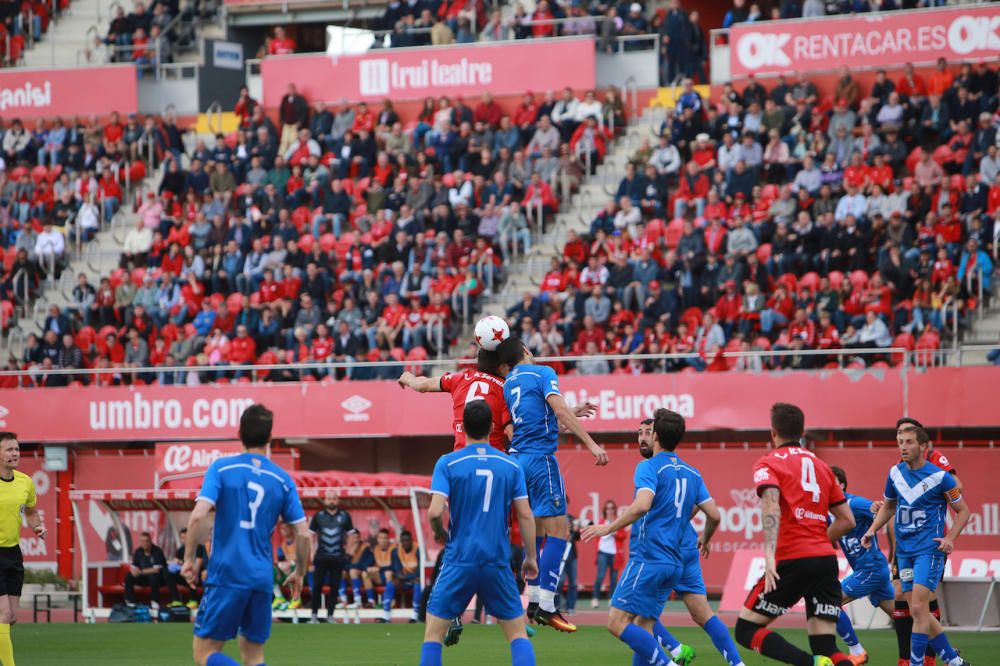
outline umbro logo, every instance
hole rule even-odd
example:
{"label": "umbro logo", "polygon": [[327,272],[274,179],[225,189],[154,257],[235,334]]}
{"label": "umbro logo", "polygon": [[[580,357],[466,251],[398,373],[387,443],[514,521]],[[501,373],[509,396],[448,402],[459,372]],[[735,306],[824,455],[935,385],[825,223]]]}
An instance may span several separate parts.
{"label": "umbro logo", "polygon": [[359,395],[354,395],[341,402],[341,406],[348,412],[343,415],[346,422],[363,422],[370,420],[370,415],[365,412],[373,405],[369,400]]}

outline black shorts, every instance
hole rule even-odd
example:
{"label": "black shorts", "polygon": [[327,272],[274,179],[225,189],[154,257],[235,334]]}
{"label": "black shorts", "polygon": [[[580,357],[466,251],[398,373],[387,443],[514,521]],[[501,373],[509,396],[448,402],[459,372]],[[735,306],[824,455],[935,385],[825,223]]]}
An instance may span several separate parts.
{"label": "black shorts", "polygon": [[19,546],[0,547],[0,596],[21,596],[24,578],[23,554]]}
{"label": "black shorts", "polygon": [[842,597],[837,556],[822,556],[781,561],[777,565],[778,580],[775,589],[768,593],[764,593],[765,580],[763,576],[749,593],[745,603],[747,609],[772,618],[778,617],[789,611],[800,599],[805,599],[807,616],[834,621],[839,617]]}

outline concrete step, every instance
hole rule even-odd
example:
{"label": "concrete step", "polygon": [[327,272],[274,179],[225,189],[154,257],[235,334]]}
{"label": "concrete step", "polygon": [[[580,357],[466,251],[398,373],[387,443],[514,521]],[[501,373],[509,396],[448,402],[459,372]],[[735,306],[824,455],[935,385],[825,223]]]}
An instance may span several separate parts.
{"label": "concrete step", "polygon": [[[74,0],[68,9],[59,16],[41,41],[35,44],[33,48],[24,53],[24,66],[31,68],[67,67],[86,64],[86,58],[80,51],[93,46],[93,34],[88,35],[88,30],[92,27],[96,27],[96,34],[103,38],[106,34],[113,14],[112,5],[121,4],[118,0]],[[132,10],[127,6],[126,11]]]}

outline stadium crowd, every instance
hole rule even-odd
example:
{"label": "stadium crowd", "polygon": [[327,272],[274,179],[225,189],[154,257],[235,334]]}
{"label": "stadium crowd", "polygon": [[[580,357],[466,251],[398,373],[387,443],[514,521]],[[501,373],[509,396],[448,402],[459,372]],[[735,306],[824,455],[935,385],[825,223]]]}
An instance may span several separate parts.
{"label": "stadium crowd", "polygon": [[[329,361],[426,359],[429,352],[447,352],[457,331],[459,310],[474,308],[477,296],[503,279],[504,263],[516,246],[530,249],[532,224],[557,212],[560,203],[549,181],[563,168],[573,180],[581,176],[574,154],[590,153],[595,167],[606,147],[613,117],[621,130],[625,112],[617,91],[587,92],[581,101],[569,90],[537,100],[529,93],[512,118],[487,94],[471,108],[460,99],[431,101],[406,131],[389,101],[376,111],[362,104],[329,109],[321,102],[308,102],[291,87],[273,121],[245,91],[235,109],[241,120],[241,131],[186,151],[183,134],[172,116],[119,119],[40,123],[31,134],[15,119],[1,138],[11,170],[1,173],[7,269],[0,288],[7,312],[51,270],[58,273],[77,234],[89,237],[124,204],[136,210],[138,220],[125,236],[120,268],[93,284],[80,274],[68,308],[53,307],[41,334],[29,336],[20,364],[38,369],[37,383],[50,386],[76,381],[72,377],[46,374],[49,368],[179,365],[233,366],[228,372],[148,374],[138,380],[168,383],[250,379],[241,367],[260,363],[315,362],[316,372],[260,372],[272,381],[325,378]],[[134,203],[126,200],[125,181],[141,182],[147,157],[164,173],[158,191],[139,192]],[[396,367],[337,373],[355,379],[398,375]],[[103,375],[102,382],[130,381],[129,376]]]}
{"label": "stadium crowd", "polygon": [[[980,297],[989,300],[1000,198],[997,146],[997,71],[986,62],[954,68],[942,60],[926,81],[909,66],[897,79],[880,72],[870,90],[863,90],[845,69],[831,98],[821,98],[807,77],[782,78],[769,90],[753,79],[739,93],[728,84],[716,104],[702,99],[687,79],[676,109],[668,111],[658,137],[636,150],[616,191],[583,237],[572,232],[536,293],[528,293],[507,315],[536,354],[663,353],[691,354],[687,359],[617,362],[595,359],[576,364],[582,374],[759,367],[759,361],[719,358],[719,351],[899,347],[936,350],[946,329],[963,325]],[[823,355],[791,354],[772,360],[782,367],[822,367],[832,361]]]}
{"label": "stadium crowd", "polygon": [[20,63],[25,51],[31,48],[48,33],[51,25],[58,15],[69,7],[69,0],[48,3],[41,0],[26,0],[22,2],[0,2],[0,67],[13,67]]}

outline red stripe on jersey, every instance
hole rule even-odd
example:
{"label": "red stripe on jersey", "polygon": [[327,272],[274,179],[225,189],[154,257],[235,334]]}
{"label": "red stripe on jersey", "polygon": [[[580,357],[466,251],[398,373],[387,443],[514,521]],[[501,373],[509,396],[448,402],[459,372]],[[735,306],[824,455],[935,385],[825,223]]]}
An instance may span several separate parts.
{"label": "red stripe on jersey", "polygon": [[454,408],[453,429],[455,436],[454,450],[465,447],[466,437],[463,427],[463,421],[465,405],[472,400],[479,399],[485,400],[490,408],[493,419],[493,428],[490,435],[490,445],[501,451],[506,451],[504,428],[510,419],[503,393],[503,380],[491,374],[478,371],[467,371],[446,374],[440,378],[441,389],[451,394]]}
{"label": "red stripe on jersey", "polygon": [[752,638],[750,647],[754,652],[761,653],[763,643],[767,637],[771,632],[766,628],[762,627],[755,632]]}

